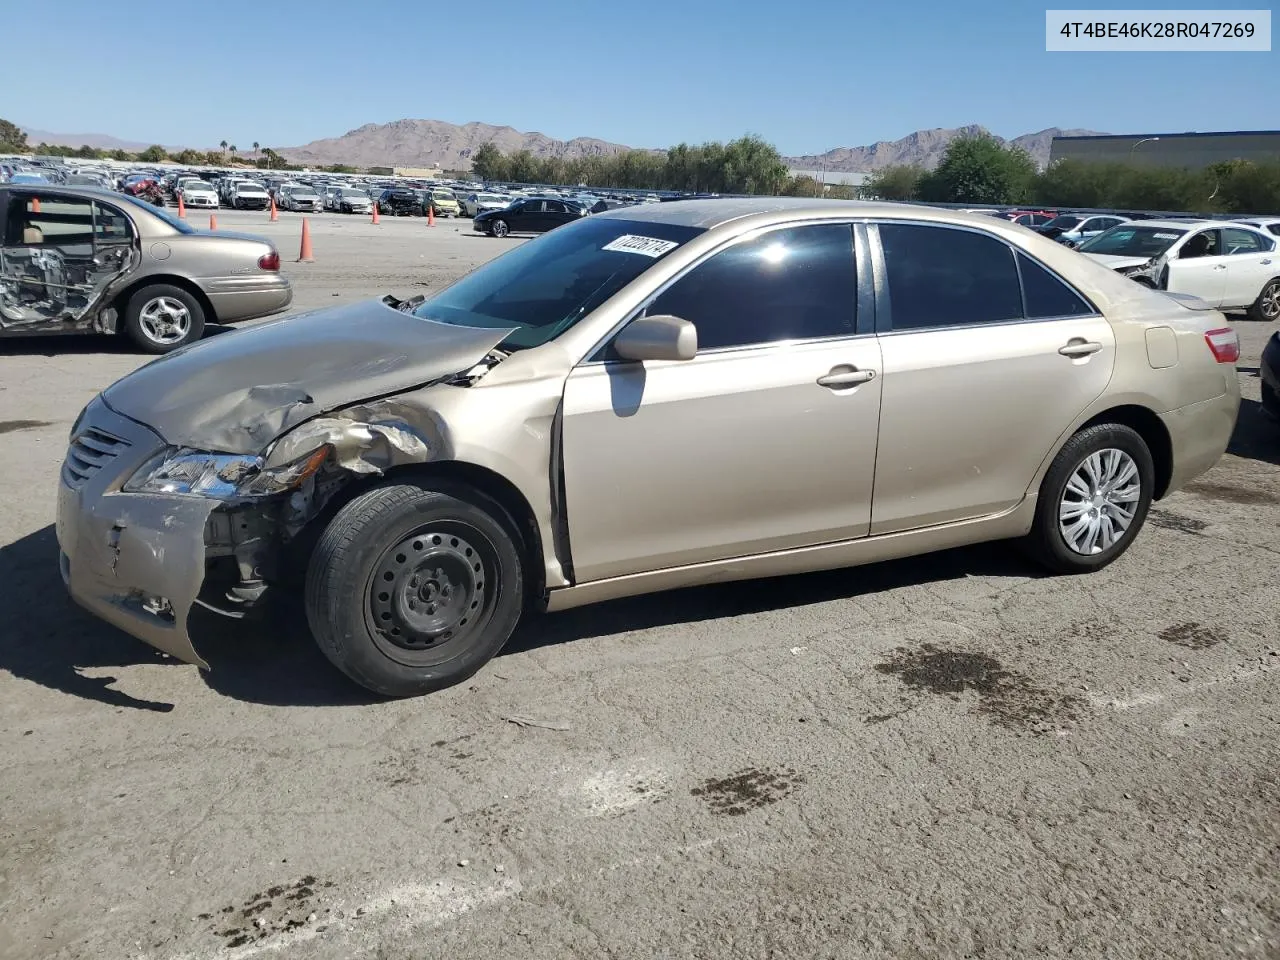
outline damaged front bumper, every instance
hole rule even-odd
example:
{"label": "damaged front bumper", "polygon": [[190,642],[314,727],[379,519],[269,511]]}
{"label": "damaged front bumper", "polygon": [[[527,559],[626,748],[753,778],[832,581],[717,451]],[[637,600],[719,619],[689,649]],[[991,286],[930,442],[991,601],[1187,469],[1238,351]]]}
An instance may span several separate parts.
{"label": "damaged front bumper", "polygon": [[149,429],[118,415],[96,397],[77,424],[59,484],[56,527],[62,576],[74,601],[95,615],[154,647],[181,660],[208,668],[187,637],[187,618],[204,582],[206,564],[205,527],[218,502],[185,496],[122,493],[119,488],[143,464],[166,446],[163,440]]}

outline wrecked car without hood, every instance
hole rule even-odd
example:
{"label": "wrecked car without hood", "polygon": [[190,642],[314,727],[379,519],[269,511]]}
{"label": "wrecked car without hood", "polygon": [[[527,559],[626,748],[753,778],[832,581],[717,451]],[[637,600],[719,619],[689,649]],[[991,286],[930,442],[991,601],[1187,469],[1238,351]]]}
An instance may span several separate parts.
{"label": "wrecked car without hood", "polygon": [[1094,571],[1122,555],[1142,526],[1149,504],[1213,466],[1225,449],[1238,407],[1237,340],[1217,312],[1143,288],[1058,244],[996,219],[907,205],[776,199],[699,200],[621,209],[587,217],[511,250],[428,299],[374,301],[278,320],[169,354],[123,378],[90,403],[74,425],[58,494],[62,573],[78,603],[179,659],[204,665],[186,630],[193,605],[242,617],[274,590],[302,587],[309,627],[325,654],[355,681],[382,694],[413,695],[464,680],[498,652],[527,608],[551,610],[682,586],[843,567],[988,540],[1017,539],[1053,571]]}

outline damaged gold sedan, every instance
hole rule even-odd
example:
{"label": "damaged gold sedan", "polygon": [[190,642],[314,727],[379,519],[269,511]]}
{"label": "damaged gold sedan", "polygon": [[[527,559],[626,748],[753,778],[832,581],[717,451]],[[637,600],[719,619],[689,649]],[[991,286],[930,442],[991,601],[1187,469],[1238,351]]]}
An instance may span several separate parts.
{"label": "damaged gold sedan", "polygon": [[237,618],[257,608],[271,591],[302,587],[311,632],[327,656],[358,684],[387,695],[415,695],[465,680],[499,651],[523,614],[689,585],[849,566],[988,540],[1017,539],[1053,571],[1094,571],[1120,557],[1140,530],[1150,504],[1211,467],[1225,451],[1239,402],[1236,337],[1205,304],[1145,289],[1057,244],[991,218],[910,206],[770,199],[651,204],[588,217],[514,249],[428,299],[376,301],[273,321],[172,352],[108,387],[77,418],[61,474],[57,528],[62,574],[77,603],[172,656],[207,667],[188,637],[187,620],[196,604]]}

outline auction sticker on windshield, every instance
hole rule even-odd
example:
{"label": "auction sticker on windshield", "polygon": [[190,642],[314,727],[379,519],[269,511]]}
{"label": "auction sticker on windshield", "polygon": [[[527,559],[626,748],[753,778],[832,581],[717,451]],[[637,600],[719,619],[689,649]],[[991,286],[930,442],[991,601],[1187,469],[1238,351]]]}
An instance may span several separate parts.
{"label": "auction sticker on windshield", "polygon": [[636,235],[622,235],[604,246],[601,250],[638,254],[656,259],[678,246],[678,242]]}
{"label": "auction sticker on windshield", "polygon": [[1153,234],[1153,239],[1168,240],[1176,240],[1181,235],[1177,233],[1164,233],[1158,232]]}

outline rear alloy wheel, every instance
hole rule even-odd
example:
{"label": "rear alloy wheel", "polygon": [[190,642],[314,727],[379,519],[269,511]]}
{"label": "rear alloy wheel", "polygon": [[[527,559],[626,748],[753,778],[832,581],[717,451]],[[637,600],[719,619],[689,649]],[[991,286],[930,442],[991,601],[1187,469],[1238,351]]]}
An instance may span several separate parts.
{"label": "rear alloy wheel", "polygon": [[1280,277],[1272,279],[1265,284],[1258,297],[1247,311],[1250,319],[1260,322],[1270,322],[1280,319]]}
{"label": "rear alloy wheel", "polygon": [[509,227],[505,220],[498,219],[493,221],[490,228],[490,232],[494,237],[505,238],[509,233]]}
{"label": "rear alloy wheel", "polygon": [[1148,447],[1136,430],[1121,424],[1099,424],[1078,432],[1064,446],[1052,464],[1041,486],[1034,525],[1024,544],[1034,558],[1057,573],[1085,573],[1103,568],[1125,552],[1145,522],[1154,491],[1154,464]]}
{"label": "rear alloy wheel", "polygon": [[448,491],[409,484],[386,484],[366,492],[346,505],[323,532],[308,565],[305,608],[314,637],[327,657],[360,686],[388,696],[412,696],[447,687],[467,679],[498,653],[516,626],[523,607],[523,567],[514,524],[500,506],[471,491]]}
{"label": "rear alloy wheel", "polygon": [[143,287],[130,297],[124,311],[124,329],[133,341],[144,351],[154,354],[167,353],[200,339],[204,332],[205,318],[201,306],[191,294],[181,288],[165,284]]}

